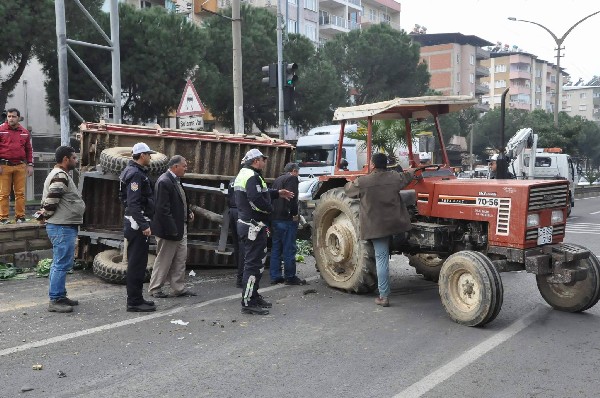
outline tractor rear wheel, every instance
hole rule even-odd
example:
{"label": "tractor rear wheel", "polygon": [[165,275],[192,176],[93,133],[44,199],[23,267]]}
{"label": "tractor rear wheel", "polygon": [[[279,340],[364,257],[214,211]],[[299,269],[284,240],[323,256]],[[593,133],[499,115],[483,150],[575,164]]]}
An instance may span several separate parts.
{"label": "tractor rear wheel", "polygon": [[[595,254],[590,252],[590,257],[579,261],[578,267],[587,269],[587,276],[584,280],[566,284],[560,283],[549,283],[547,280],[547,275],[537,275],[536,279],[539,292],[547,303],[555,309],[568,312],[579,312],[584,311],[594,306],[600,298],[600,263]],[[570,245],[581,247],[580,245]]]}
{"label": "tractor rear wheel", "polygon": [[462,251],[452,255],[446,259],[441,269],[438,283],[441,300],[446,311],[455,322],[467,326],[482,326],[496,318],[501,308],[503,301],[503,285],[499,274],[491,260],[481,253],[472,251]]}
{"label": "tractor rear wheel", "polygon": [[421,253],[414,255],[408,255],[409,265],[415,268],[416,273],[422,275],[424,279],[429,281],[438,282],[439,276],[444,261],[445,260],[434,254]]}
{"label": "tractor rear wheel", "polygon": [[[104,173],[109,173],[119,175],[127,166],[132,158],[131,147],[111,147],[103,150],[100,155],[99,164]],[[148,174],[151,175],[157,176],[167,171],[168,157],[161,153],[156,153],[151,155],[150,164],[147,166]]]}
{"label": "tractor rear wheel", "polygon": [[[93,273],[101,279],[107,282],[117,284],[126,284],[127,262],[123,262],[123,257],[120,250],[113,249],[100,252],[94,257],[93,264]],[[144,281],[149,282],[156,256],[149,253]]]}
{"label": "tractor rear wheel", "polygon": [[313,250],[317,268],[323,278],[329,286],[356,293],[365,293],[373,291],[377,286],[377,280],[373,245],[369,242],[360,239],[359,208],[359,201],[349,198],[345,193],[343,188],[335,188],[323,194],[320,199],[314,213],[314,227],[312,232]]}

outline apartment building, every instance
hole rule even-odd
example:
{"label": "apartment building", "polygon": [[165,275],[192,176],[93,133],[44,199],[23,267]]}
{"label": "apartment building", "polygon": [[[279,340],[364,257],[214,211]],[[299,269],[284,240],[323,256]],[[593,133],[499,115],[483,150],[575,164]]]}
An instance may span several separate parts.
{"label": "apartment building", "polygon": [[562,103],[562,109],[570,115],[568,116],[580,116],[588,120],[600,123],[600,85],[587,85],[583,86],[563,86]]}
{"label": "apartment building", "polygon": [[483,62],[489,59],[490,53],[482,47],[492,46],[492,43],[476,36],[457,33],[440,33],[438,34],[411,34],[413,40],[420,43],[421,47],[420,54],[421,60],[428,65],[428,70],[431,75],[430,88],[447,95],[469,95],[478,99],[480,104],[479,109],[487,110],[483,96],[489,93],[488,85],[484,84],[484,79],[489,77],[488,67]]}
{"label": "apartment building", "polygon": [[520,51],[499,51],[490,53],[490,58],[484,61],[483,65],[489,68],[489,76],[484,79],[491,92],[483,97],[484,102],[488,102],[491,108],[500,105],[502,92],[509,87],[508,97],[509,106],[514,109],[521,109],[529,111],[537,109],[553,112],[558,84],[563,84],[569,75],[563,69],[559,82],[556,81],[556,65],[543,60],[532,54]]}

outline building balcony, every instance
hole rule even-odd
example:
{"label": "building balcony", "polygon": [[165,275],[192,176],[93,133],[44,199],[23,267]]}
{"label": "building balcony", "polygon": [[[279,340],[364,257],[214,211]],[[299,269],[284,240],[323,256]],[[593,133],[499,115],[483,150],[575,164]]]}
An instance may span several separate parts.
{"label": "building balcony", "polygon": [[319,0],[319,9],[326,9],[333,10],[342,7],[347,6],[351,8],[360,11],[362,10],[361,1],[359,0]]}
{"label": "building balcony", "polygon": [[509,108],[514,109],[530,110],[530,104],[524,102],[510,101],[509,104]]}
{"label": "building balcony", "polygon": [[600,97],[594,97],[592,101],[592,102],[595,108],[596,107],[600,105]]}
{"label": "building balcony", "polygon": [[482,66],[476,66],[475,75],[477,77],[487,77],[490,75],[489,70],[489,68]]}
{"label": "building balcony", "polygon": [[400,30],[400,25],[383,19],[380,19],[376,18],[372,19],[367,16],[362,16],[361,19],[360,27],[365,28],[380,23],[389,25],[391,27],[396,30]]}
{"label": "building balcony", "polygon": [[484,48],[477,47],[476,50],[476,58],[477,60],[488,59],[490,58],[490,54],[489,51],[482,49]]}
{"label": "building balcony", "polygon": [[525,79],[529,80],[531,79],[532,75],[529,71],[521,70],[512,70],[511,68],[510,75],[510,79]]}
{"label": "building balcony", "polygon": [[513,94],[530,94],[531,92],[531,88],[527,86],[521,85],[514,85],[514,84],[510,86],[510,93]]}
{"label": "building balcony", "polygon": [[481,84],[475,84],[475,94],[478,95],[488,94],[490,92],[489,87]]}
{"label": "building balcony", "polygon": [[357,28],[360,26],[356,23],[351,23],[346,19],[339,16],[331,15],[326,16],[320,16],[319,20],[320,30],[325,33],[331,34],[335,34],[343,32],[348,33],[351,29],[351,25],[353,28]]}
{"label": "building balcony", "polygon": [[490,106],[488,102],[484,103],[479,102],[472,107],[480,112],[487,112],[490,110]]}

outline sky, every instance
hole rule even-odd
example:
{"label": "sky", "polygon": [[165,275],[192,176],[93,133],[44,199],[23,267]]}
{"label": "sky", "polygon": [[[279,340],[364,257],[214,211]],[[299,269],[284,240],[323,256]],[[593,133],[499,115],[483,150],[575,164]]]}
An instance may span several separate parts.
{"label": "sky", "polygon": [[[510,21],[508,17],[532,21],[542,24],[560,38],[572,26],[586,16],[600,10],[600,1],[595,0],[438,0],[401,0],[401,27],[408,32],[412,31],[414,24],[418,24],[427,28],[427,33],[461,33],[467,35],[474,35],[493,43],[500,42],[517,46],[523,51],[533,54],[546,61],[556,63],[556,43],[550,34],[540,27],[529,23]],[[571,76],[571,81],[576,82],[582,77],[586,84],[594,76],[600,76],[600,13],[581,23],[570,32],[563,43],[561,65]]]}

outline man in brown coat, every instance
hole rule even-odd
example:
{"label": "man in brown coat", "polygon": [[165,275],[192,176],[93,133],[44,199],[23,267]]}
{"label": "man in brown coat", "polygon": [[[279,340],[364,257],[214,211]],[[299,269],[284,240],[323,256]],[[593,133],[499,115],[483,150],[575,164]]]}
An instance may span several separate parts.
{"label": "man in brown coat", "polygon": [[372,172],[368,175],[362,176],[345,185],[345,192],[350,198],[360,198],[360,212],[359,216],[360,228],[360,239],[372,241],[374,247],[378,282],[379,296],[375,301],[378,305],[389,307],[389,240],[392,235],[402,233],[411,229],[410,217],[400,195],[400,191],[413,179],[413,171],[401,173],[386,170],[387,162],[387,156],[382,153],[377,153],[372,156],[371,162]]}

